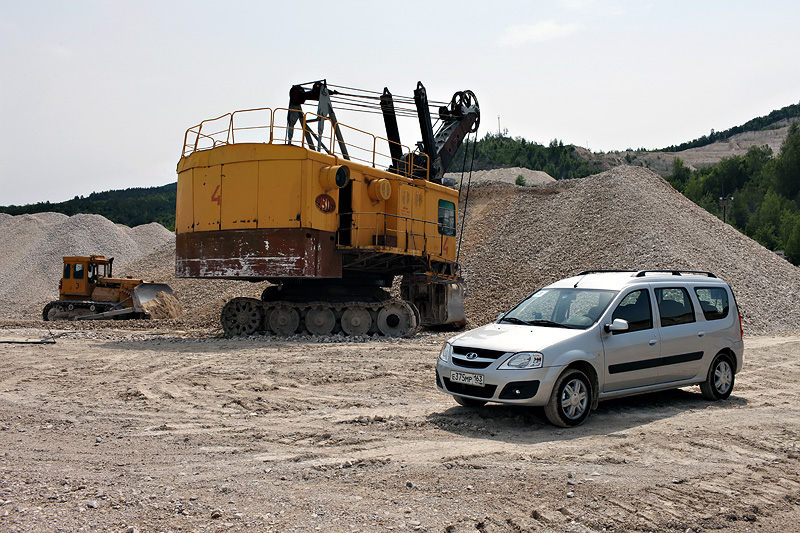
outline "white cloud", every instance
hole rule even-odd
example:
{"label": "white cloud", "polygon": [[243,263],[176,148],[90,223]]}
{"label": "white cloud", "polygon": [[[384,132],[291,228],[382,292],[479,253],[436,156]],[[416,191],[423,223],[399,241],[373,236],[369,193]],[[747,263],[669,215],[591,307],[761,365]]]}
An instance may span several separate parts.
{"label": "white cloud", "polygon": [[497,43],[503,46],[518,47],[530,43],[535,43],[548,41],[565,37],[580,31],[584,28],[582,24],[574,23],[560,24],[552,20],[547,20],[532,24],[522,24],[509,26],[499,38]]}

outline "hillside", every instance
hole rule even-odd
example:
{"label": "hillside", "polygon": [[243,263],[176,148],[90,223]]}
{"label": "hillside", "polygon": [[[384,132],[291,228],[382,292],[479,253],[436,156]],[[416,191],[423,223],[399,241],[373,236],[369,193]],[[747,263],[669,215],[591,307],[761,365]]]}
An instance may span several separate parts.
{"label": "hillside", "polygon": [[576,147],[575,155],[605,170],[622,165],[630,165],[646,167],[664,177],[672,171],[674,160],[679,157],[687,167],[693,170],[709,167],[718,163],[724,158],[735,156],[744,156],[751,147],[767,146],[777,155],[788,134],[791,123],[800,120],[800,116],[793,119],[783,119],[764,129],[738,133],[726,138],[706,144],[677,151],[648,150],[629,150],[601,153],[593,153],[581,147]]}
{"label": "hillside", "polygon": [[56,203],[40,202],[35,204],[0,206],[0,213],[15,215],[54,212],[72,216],[80,213],[101,215],[110,221],[132,227],[155,222],[174,230],[175,205],[177,193],[177,182],[158,187],[121,189],[102,192],[94,192],[86,197],[76,197],[71,200]]}

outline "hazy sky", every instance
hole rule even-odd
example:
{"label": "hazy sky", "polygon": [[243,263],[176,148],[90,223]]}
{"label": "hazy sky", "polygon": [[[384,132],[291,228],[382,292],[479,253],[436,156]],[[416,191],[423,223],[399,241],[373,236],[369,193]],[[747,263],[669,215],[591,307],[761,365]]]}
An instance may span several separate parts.
{"label": "hazy sky", "polygon": [[[193,1],[19,1],[5,1],[0,17],[0,205],[62,200],[110,189],[161,185],[173,182],[186,128],[236,109],[286,106],[291,84],[325,78],[331,83],[380,91],[385,85],[396,95],[411,95],[418,79],[424,83],[432,100],[449,100],[455,90],[471,89],[478,95],[482,113],[482,134],[500,128],[543,145],[554,139],[604,151],[643,147],[660,148],[734,126],[800,100],[800,3],[793,1],[674,1],[580,0],[355,2]],[[361,115],[345,122],[358,126]]]}

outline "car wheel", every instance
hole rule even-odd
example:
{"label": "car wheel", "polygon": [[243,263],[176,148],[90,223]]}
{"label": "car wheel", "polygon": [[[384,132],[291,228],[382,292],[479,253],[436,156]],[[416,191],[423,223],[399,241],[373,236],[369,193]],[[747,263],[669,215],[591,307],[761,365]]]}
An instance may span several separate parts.
{"label": "car wheel", "polygon": [[488,403],[484,400],[480,400],[458,396],[453,396],[454,400],[460,405],[467,407],[481,407]]}
{"label": "car wheel", "polygon": [[592,405],[592,386],[590,380],[581,370],[571,369],[564,372],[556,381],[549,401],[545,408],[545,414],[548,420],[554,425],[561,427],[577,426],[586,420],[590,413]]}
{"label": "car wheel", "polygon": [[700,384],[701,391],[704,397],[710,400],[716,400],[725,399],[729,397],[733,389],[735,376],[732,364],[729,356],[722,354],[718,354],[710,366],[706,380]]}

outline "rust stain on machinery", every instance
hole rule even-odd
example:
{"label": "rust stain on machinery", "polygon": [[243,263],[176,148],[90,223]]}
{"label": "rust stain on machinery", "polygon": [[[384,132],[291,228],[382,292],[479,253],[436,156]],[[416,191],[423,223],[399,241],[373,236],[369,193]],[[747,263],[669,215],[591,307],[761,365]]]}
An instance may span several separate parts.
{"label": "rust stain on machinery", "polygon": [[[441,184],[442,177],[466,136],[477,131],[480,116],[477,100],[471,91],[461,91],[439,107],[435,134],[425,88],[419,82],[412,98],[394,98],[386,88],[381,94],[329,85],[323,80],[291,87],[288,108],[268,108],[239,111],[202,122],[186,131],[182,156],[178,164],[178,193],[176,211],[176,276],[272,282],[259,299],[234,298],[221,309],[221,324],[227,335],[266,333],[288,335],[300,332],[322,335],[340,332],[350,335],[378,333],[391,336],[412,335],[418,326],[464,325],[464,283],[456,260],[458,192]],[[383,114],[387,137],[380,137],[338,122],[333,104],[346,108],[356,104]],[[412,150],[401,144],[396,116],[416,116],[423,140]],[[400,299],[392,298],[388,290],[396,276],[402,276]],[[316,113],[305,112],[302,104],[317,101]]]}

